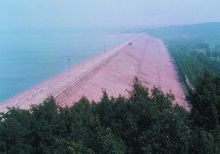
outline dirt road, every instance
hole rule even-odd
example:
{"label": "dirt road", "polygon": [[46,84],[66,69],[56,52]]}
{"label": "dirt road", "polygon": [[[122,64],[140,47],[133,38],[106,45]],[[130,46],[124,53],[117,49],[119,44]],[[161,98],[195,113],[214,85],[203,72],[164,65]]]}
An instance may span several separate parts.
{"label": "dirt road", "polygon": [[33,104],[38,104],[42,103],[44,99],[51,95],[53,95],[57,101],[61,106],[70,106],[82,96],[86,96],[90,100],[99,100],[102,94],[102,89],[106,89],[107,93],[111,96],[118,96],[119,94],[127,96],[128,94],[126,90],[130,89],[135,76],[142,80],[145,85],[151,88],[155,85],[160,87],[165,92],[169,92],[170,90],[175,94],[178,104],[187,108],[187,104],[184,99],[185,98],[183,89],[181,85],[178,81],[177,74],[174,66],[164,44],[160,39],[154,38],[145,34],[138,34],[124,43],[99,55],[77,65],[64,72],[57,75],[19,94],[0,104],[0,111],[2,112],[7,111],[7,107],[15,106],[24,109],[28,109]]}

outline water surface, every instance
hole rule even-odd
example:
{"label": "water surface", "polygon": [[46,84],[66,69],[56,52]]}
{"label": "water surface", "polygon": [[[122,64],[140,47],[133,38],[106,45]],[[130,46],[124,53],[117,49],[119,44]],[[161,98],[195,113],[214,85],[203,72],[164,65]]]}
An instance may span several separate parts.
{"label": "water surface", "polygon": [[91,33],[61,32],[57,33],[53,32],[29,32],[25,32],[9,33],[0,33],[0,102],[1,102],[17,94],[22,91],[31,87],[38,83],[39,83],[63,71],[68,68],[68,59],[70,59],[70,65],[73,65],[88,58],[96,55],[102,52],[106,49],[110,48],[130,38],[126,35],[122,36],[106,34],[107,33],[97,33],[99,34]]}

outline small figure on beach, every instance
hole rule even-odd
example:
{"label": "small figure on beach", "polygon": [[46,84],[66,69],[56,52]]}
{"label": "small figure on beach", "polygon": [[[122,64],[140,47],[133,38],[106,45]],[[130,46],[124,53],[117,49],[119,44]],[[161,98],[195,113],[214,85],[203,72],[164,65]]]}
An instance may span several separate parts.
{"label": "small figure on beach", "polygon": [[131,42],[127,45],[132,46],[132,42]]}

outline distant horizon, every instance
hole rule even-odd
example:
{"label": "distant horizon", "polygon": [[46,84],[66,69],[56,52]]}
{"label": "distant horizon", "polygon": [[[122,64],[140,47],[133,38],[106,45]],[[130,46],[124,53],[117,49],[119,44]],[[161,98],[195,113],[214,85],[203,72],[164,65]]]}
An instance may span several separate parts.
{"label": "distant horizon", "polygon": [[112,29],[129,28],[139,28],[137,27],[144,28],[158,28],[162,27],[179,26],[195,25],[206,24],[211,24],[220,23],[220,21],[213,21],[211,22],[203,22],[183,24],[174,24],[158,25],[134,25],[118,26],[99,26],[95,27],[89,26],[73,27],[45,27],[25,28],[17,28],[9,29],[3,28],[5,29],[0,28],[0,32],[7,31],[21,31],[26,30],[24,31],[33,30],[46,30],[50,31],[57,30],[89,30],[97,30],[101,29],[105,30],[108,29]]}

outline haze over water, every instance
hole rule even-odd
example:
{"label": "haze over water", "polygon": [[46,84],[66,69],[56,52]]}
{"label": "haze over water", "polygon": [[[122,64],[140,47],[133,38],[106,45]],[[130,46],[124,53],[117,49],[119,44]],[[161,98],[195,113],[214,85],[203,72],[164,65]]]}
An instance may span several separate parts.
{"label": "haze over water", "polygon": [[[99,34],[85,34],[74,33],[67,30],[61,31],[57,31],[57,29],[76,28],[84,27],[88,28],[119,27],[123,29],[128,26],[142,26],[182,24],[190,24],[195,23],[220,21],[219,4],[219,0],[167,0],[158,0],[152,1],[140,0],[136,1],[120,0],[103,1],[91,0],[38,0],[34,1],[26,0],[6,0],[0,2],[0,91],[0,102],[64,70],[68,67],[67,59],[71,57],[71,64],[75,64],[104,50],[104,44],[108,48],[115,45],[119,42],[118,38],[109,37]],[[33,32],[32,29],[56,29],[51,31],[44,30],[40,32],[38,31]]]}
{"label": "haze over water", "polygon": [[51,77],[63,71],[68,68],[68,58],[71,59],[69,64],[73,65],[98,54],[106,49],[110,48],[126,40],[128,36],[120,37],[116,36],[107,34],[99,33],[98,34],[92,33],[88,33],[64,32],[44,31],[38,32],[24,31],[26,32],[5,33],[0,35],[0,102],[1,102],[33,86],[38,83]]}

